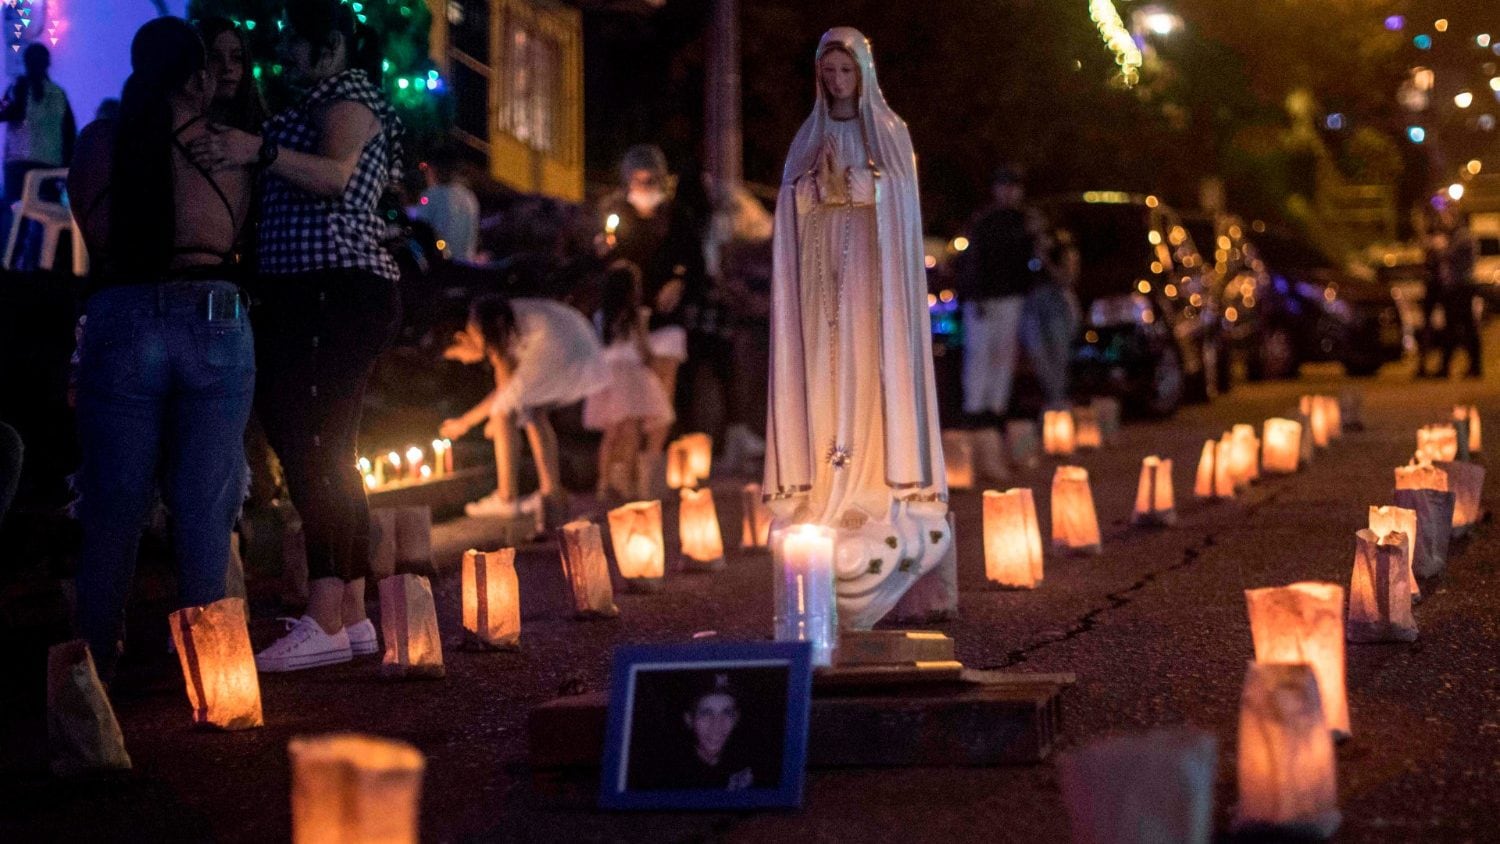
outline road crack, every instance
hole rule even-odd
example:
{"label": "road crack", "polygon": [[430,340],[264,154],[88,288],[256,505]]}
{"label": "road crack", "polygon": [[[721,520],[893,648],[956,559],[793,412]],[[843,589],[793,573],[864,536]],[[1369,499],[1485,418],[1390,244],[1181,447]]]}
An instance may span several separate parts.
{"label": "road crack", "polygon": [[[1005,659],[997,664],[983,667],[987,670],[1004,670],[1026,662],[1033,653],[1056,644],[1070,641],[1091,632],[1104,614],[1130,604],[1141,591],[1162,577],[1192,565],[1201,557],[1203,550],[1214,547],[1218,542],[1218,532],[1210,532],[1194,545],[1184,548],[1181,557],[1174,563],[1147,573],[1129,586],[1104,595],[1104,604],[1092,608],[1078,617],[1059,634],[1052,635],[1042,634],[1033,637],[1030,643],[1007,652]],[[1260,509],[1274,502],[1286,488],[1282,487],[1247,507],[1244,516],[1252,516]],[[1129,535],[1134,529],[1124,532],[1118,539]]]}

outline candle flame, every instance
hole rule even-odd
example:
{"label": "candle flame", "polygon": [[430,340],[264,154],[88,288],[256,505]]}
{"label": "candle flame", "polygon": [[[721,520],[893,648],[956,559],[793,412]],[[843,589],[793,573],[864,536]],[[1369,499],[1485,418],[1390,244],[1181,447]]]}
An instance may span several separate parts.
{"label": "candle flame", "polygon": [[628,542],[627,547],[628,553],[632,561],[638,566],[644,566],[651,561],[656,545],[647,537],[639,533],[632,536]]}

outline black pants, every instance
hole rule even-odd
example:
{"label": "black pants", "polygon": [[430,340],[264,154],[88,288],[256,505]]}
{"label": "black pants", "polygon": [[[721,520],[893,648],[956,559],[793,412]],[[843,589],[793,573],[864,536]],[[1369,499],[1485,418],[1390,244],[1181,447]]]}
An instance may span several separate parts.
{"label": "black pants", "polygon": [[362,578],[369,572],[369,515],[363,480],[356,467],[358,438],[364,394],[377,356],[394,337],[399,310],[395,283],[359,270],[323,272],[262,278],[253,290],[256,301],[252,314],[257,350],[256,410],[271,445],[281,462],[289,495],[303,522],[310,579],[336,577],[346,581]]}
{"label": "black pants", "polygon": [[1442,355],[1440,370],[1441,375],[1448,375],[1454,351],[1460,347],[1468,354],[1468,374],[1477,376],[1482,373],[1481,343],[1479,329],[1473,317],[1473,304],[1474,292],[1469,286],[1465,285],[1444,294],[1441,301],[1445,317],[1445,327],[1441,337]]}

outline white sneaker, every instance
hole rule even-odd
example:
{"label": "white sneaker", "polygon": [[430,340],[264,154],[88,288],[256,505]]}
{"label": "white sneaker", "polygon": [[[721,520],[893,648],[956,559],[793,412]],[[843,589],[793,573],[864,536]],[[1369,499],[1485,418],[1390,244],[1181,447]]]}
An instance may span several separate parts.
{"label": "white sneaker", "polygon": [[518,502],[502,500],[496,492],[465,505],[465,512],[468,517],[491,517],[514,518],[520,514],[521,510]]}
{"label": "white sneaker", "polygon": [[542,493],[538,490],[520,499],[517,505],[518,512],[527,515],[537,515],[542,513],[544,504]]}
{"label": "white sneaker", "polygon": [[336,634],[328,635],[313,618],[306,616],[289,624],[289,633],[255,656],[256,668],[262,672],[286,672],[347,662],[351,660],[353,655],[347,630],[341,628]]}
{"label": "white sneaker", "polygon": [[379,653],[379,648],[375,626],[370,619],[366,618],[356,624],[345,628],[348,635],[352,656],[365,656]]}

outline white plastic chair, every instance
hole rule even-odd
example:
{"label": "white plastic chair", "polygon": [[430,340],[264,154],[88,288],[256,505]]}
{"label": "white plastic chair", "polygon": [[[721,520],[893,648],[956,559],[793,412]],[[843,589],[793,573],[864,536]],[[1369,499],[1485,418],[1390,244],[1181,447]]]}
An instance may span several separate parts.
{"label": "white plastic chair", "polygon": [[40,190],[45,181],[68,178],[68,168],[32,169],[25,175],[22,199],[12,204],[12,222],[1,264],[6,270],[11,269],[23,224],[29,220],[39,223],[43,229],[43,241],[38,262],[40,268],[53,269],[58,243],[63,231],[68,231],[71,237],[73,274],[77,276],[87,275],[88,260],[81,232],[67,205],[41,199]]}

